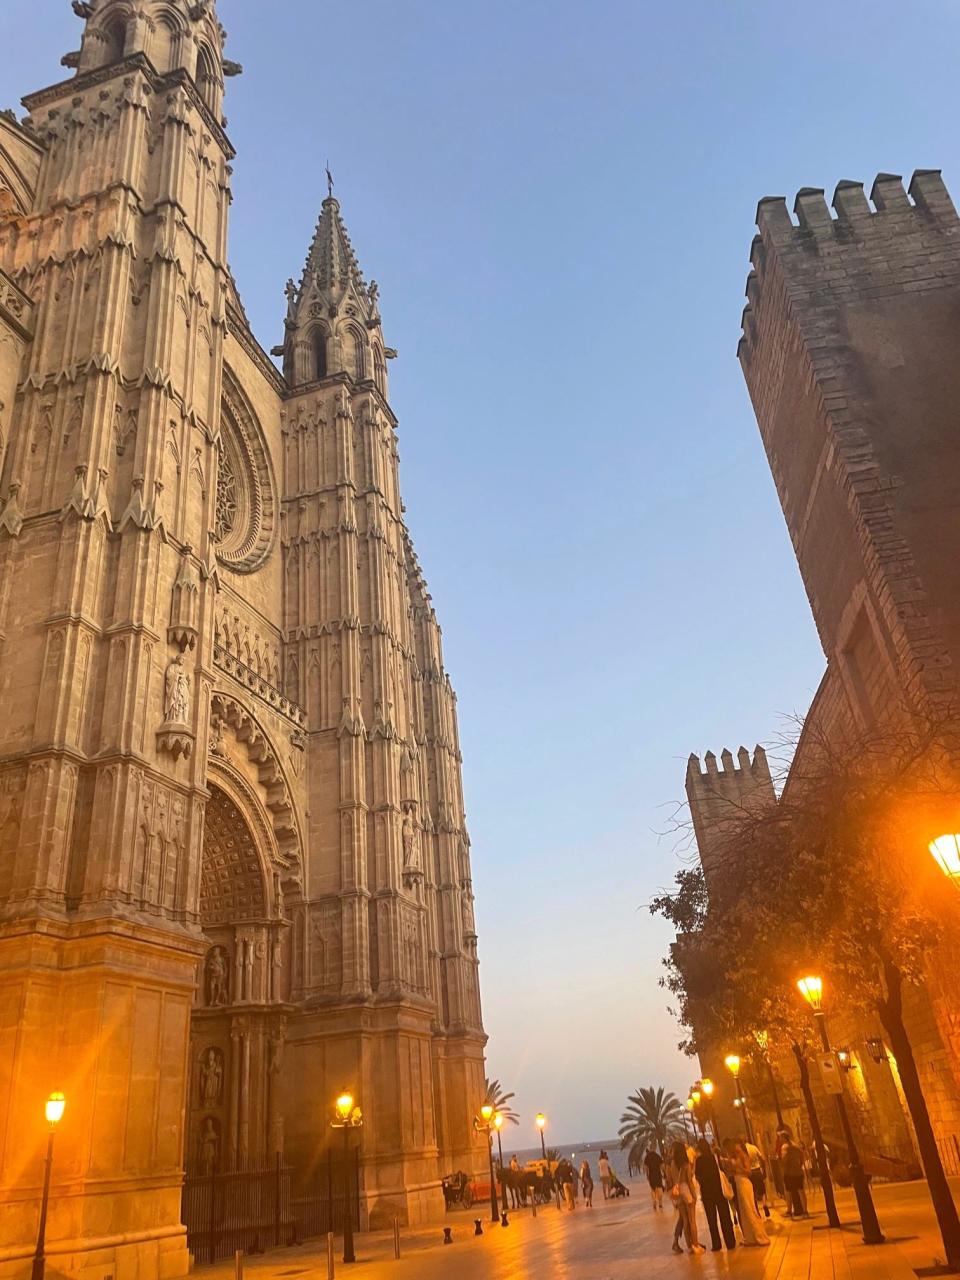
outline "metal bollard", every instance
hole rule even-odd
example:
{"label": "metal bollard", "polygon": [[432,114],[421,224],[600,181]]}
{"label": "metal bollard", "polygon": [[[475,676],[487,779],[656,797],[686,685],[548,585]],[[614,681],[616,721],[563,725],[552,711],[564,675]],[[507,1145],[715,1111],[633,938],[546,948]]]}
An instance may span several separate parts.
{"label": "metal bollard", "polygon": [[505,1228],[509,1225],[508,1219],[506,1211],[502,1211],[500,1225]]}
{"label": "metal bollard", "polygon": [[452,1232],[452,1228],[446,1225],[443,1229],[444,1235],[443,1244],[448,1245],[453,1243]]}
{"label": "metal bollard", "polygon": [[243,1254],[242,1250],[237,1250],[235,1253],[235,1280],[243,1280]]}
{"label": "metal bollard", "polygon": [[537,1195],[535,1187],[531,1192],[532,1214],[534,1220],[537,1216]]}
{"label": "metal bollard", "polygon": [[395,1259],[399,1260],[401,1255],[400,1252],[400,1226],[399,1217],[394,1217],[394,1255]]}
{"label": "metal bollard", "polygon": [[483,1234],[482,1220],[478,1217],[475,1221],[475,1236],[482,1236]]}
{"label": "metal bollard", "polygon": [[335,1268],[334,1235],[332,1232],[327,1232],[327,1274],[328,1280],[334,1280]]}

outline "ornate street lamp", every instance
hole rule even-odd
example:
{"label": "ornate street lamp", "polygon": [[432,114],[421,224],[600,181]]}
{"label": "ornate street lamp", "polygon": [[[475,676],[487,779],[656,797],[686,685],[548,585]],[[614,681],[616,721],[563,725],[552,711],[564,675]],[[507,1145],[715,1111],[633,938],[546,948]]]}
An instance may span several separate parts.
{"label": "ornate street lamp", "polygon": [[544,1130],[547,1123],[547,1119],[543,1112],[538,1112],[535,1119],[536,1126],[539,1129],[541,1144],[543,1162],[547,1162],[544,1134]]}
{"label": "ornate street lamp", "polygon": [[496,1184],[494,1173],[492,1149],[492,1133],[495,1127],[493,1122],[494,1112],[493,1106],[485,1103],[480,1110],[480,1117],[474,1120],[474,1124],[476,1131],[485,1134],[488,1153],[490,1188],[491,1222],[496,1223],[500,1222],[500,1217]]}
{"label": "ornate street lamp", "polygon": [[745,1136],[750,1143],[755,1145],[755,1141],[751,1122],[740,1082],[741,1058],[735,1054],[730,1054],[724,1059],[725,1065],[734,1077],[737,1096],[737,1104],[742,1113],[744,1125]]}
{"label": "ornate street lamp", "polygon": [[960,889],[960,835],[954,834],[944,834],[931,841],[928,846],[931,853],[945,875],[954,886]]}
{"label": "ornate street lamp", "polygon": [[[848,1150],[851,1179],[859,1210],[864,1242],[868,1244],[881,1244],[885,1240],[879,1224],[869,1184],[862,1166],[843,1096],[842,1091],[835,1096],[838,1115]],[[797,986],[813,1012],[824,1052],[830,1054],[831,1048],[825,1022],[823,1006],[823,980],[816,976],[809,976],[799,980]]]}
{"label": "ornate street lamp", "polygon": [[354,1246],[352,1207],[349,1189],[349,1160],[350,1152],[349,1135],[351,1130],[363,1126],[363,1117],[360,1108],[354,1105],[354,1096],[347,1090],[343,1090],[335,1103],[336,1117],[331,1123],[331,1128],[343,1130],[344,1142],[343,1146],[344,1158],[344,1244],[343,1263],[352,1263],[356,1262]]}
{"label": "ornate street lamp", "polygon": [[43,1280],[45,1269],[45,1235],[55,1132],[65,1110],[65,1098],[63,1092],[52,1092],[46,1101],[44,1111],[49,1130],[44,1172],[44,1178],[37,1241],[32,1266],[32,1280]]}

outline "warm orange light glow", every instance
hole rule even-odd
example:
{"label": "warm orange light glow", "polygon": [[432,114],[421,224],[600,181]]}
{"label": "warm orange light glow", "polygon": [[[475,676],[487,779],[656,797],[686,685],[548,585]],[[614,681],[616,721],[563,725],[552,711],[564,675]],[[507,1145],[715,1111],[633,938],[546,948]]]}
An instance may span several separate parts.
{"label": "warm orange light glow", "polygon": [[503,1117],[501,1113],[497,1113],[494,1117],[494,1123],[495,1127],[499,1130],[502,1126],[504,1122]]}
{"label": "warm orange light glow", "polygon": [[535,1122],[537,1127],[542,1131],[545,1127],[547,1122],[544,1113],[540,1112],[536,1114]]}
{"label": "warm orange light glow", "polygon": [[59,1123],[64,1113],[65,1107],[65,1095],[61,1092],[56,1091],[51,1093],[45,1104],[45,1117],[48,1123],[52,1127]]}
{"label": "warm orange light glow", "polygon": [[726,1066],[735,1078],[739,1075],[741,1060],[739,1056],[734,1054],[730,1054],[725,1057],[724,1061]]}
{"label": "warm orange light glow", "polygon": [[814,1012],[819,1012],[822,1007],[823,985],[822,978],[815,976],[808,976],[801,979],[796,983],[798,988]]}
{"label": "warm orange light glow", "polygon": [[484,1122],[489,1124],[490,1120],[494,1113],[494,1109],[492,1105],[488,1104],[481,1105],[480,1113]]}
{"label": "warm orange light glow", "polygon": [[700,1085],[702,1092],[707,1098],[711,1097],[714,1091],[714,1083],[708,1078],[701,1080]]}
{"label": "warm orange light glow", "polygon": [[345,1122],[349,1119],[354,1108],[354,1099],[352,1094],[345,1089],[336,1100],[336,1107],[337,1113],[340,1119]]}
{"label": "warm orange light glow", "polygon": [[960,879],[960,837],[956,834],[944,834],[931,841],[928,846],[931,853],[946,876],[952,880]]}

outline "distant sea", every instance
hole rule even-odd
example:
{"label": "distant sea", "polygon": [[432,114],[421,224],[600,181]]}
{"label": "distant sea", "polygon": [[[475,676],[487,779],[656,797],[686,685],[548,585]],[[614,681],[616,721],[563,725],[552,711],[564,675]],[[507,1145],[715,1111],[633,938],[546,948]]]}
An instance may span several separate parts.
{"label": "distant sea", "polygon": [[[578,1171],[583,1158],[589,1161],[595,1182],[599,1179],[598,1166],[599,1153],[601,1149],[605,1150],[611,1165],[619,1178],[629,1185],[631,1181],[627,1171],[627,1152],[620,1149],[619,1140],[615,1139],[562,1147],[558,1147],[560,1154],[570,1159]],[[522,1166],[529,1160],[542,1158],[540,1146],[520,1149],[508,1144],[509,1134],[504,1131],[503,1138],[504,1161],[508,1164],[514,1153]],[[494,1156],[498,1153],[494,1142]],[[548,1149],[553,1144],[547,1142]]]}

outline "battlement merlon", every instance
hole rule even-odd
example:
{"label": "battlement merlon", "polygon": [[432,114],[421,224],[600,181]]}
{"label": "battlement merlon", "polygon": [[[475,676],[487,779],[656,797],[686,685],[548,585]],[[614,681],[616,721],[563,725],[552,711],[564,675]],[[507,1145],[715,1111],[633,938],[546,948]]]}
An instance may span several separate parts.
{"label": "battlement merlon", "polygon": [[699,757],[695,753],[691,753],[688,759],[686,775],[688,786],[697,779],[718,778],[722,776],[748,773],[755,777],[770,779],[770,772],[764,748],[758,744],[754,749],[753,759],[748,751],[743,745],[738,748],[736,765],[729,749],[723,748],[720,758],[721,763],[719,768],[715,754],[711,751],[707,751],[704,756],[704,768],[701,769]]}
{"label": "battlement merlon", "polygon": [[960,219],[939,170],[917,169],[905,191],[900,175],[877,174],[868,201],[861,183],[844,180],[836,186],[830,211],[822,188],[801,188],[794,201],[795,222],[783,196],[765,197],[758,204],[756,218],[759,233],[753,240],[738,356],[747,371],[758,330],[757,311],[773,257],[778,264],[789,298],[802,302],[813,294],[819,306],[890,296],[902,292],[921,292],[960,282]]}

